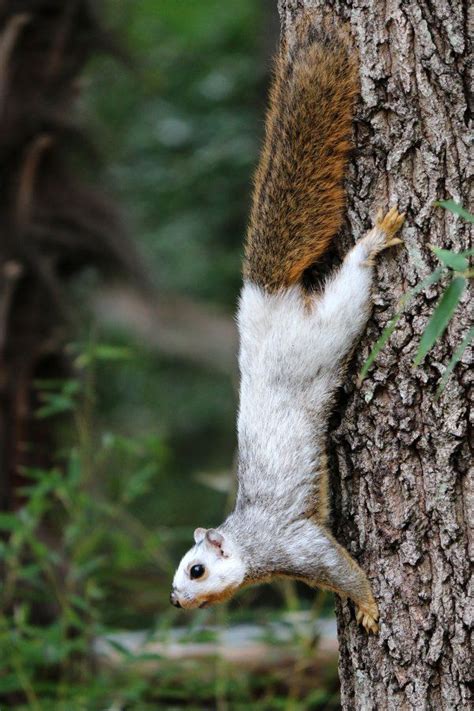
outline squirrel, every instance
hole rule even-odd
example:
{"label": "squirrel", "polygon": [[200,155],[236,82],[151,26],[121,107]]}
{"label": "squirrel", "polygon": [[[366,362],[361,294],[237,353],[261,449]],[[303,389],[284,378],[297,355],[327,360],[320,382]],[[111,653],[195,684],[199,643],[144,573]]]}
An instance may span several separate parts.
{"label": "squirrel", "polygon": [[234,510],[217,529],[196,528],[194,536],[195,545],[184,555],[174,576],[170,600],[176,607],[194,608],[229,599],[241,587],[288,576],[353,599],[357,620],[369,632],[378,632],[378,610],[369,581],[357,563],[335,539],[329,528],[328,478],[325,442],[331,405],[344,376],[346,363],[370,316],[374,261],[379,252],[402,241],[395,236],[405,219],[395,208],[377,217],[373,228],[350,250],[339,267],[320,289],[308,288],[304,273],[323,259],[342,224],[345,197],[343,181],[349,150],[354,105],[358,90],[358,67],[348,34],[325,20],[306,13],[295,27],[291,40],[283,40],[276,60],[263,148],[256,178],[243,267],[243,283],[237,317],[240,339],[240,402],[238,418],[238,488]]}

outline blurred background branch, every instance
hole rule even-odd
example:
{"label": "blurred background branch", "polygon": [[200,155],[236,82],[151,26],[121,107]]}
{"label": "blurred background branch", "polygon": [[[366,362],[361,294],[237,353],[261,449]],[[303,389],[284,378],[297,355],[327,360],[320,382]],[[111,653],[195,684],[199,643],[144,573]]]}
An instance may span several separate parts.
{"label": "blurred background branch", "polygon": [[102,289],[94,296],[92,307],[93,312],[99,323],[126,330],[146,348],[169,357],[186,360],[210,369],[216,369],[228,375],[234,375],[237,367],[237,331],[233,319],[216,308],[179,295],[172,296],[162,293],[149,294],[131,288],[117,287]]}

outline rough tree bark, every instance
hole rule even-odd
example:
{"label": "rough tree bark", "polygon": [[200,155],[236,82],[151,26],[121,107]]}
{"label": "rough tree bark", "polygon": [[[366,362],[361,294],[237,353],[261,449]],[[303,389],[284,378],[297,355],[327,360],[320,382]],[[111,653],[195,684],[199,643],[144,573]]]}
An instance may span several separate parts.
{"label": "rough tree bark", "polygon": [[469,708],[468,679],[472,666],[467,629],[474,610],[468,596],[468,391],[472,378],[466,352],[440,400],[435,400],[435,387],[443,368],[467,327],[470,308],[467,294],[450,328],[421,368],[411,366],[419,338],[441,288],[432,288],[417,298],[360,390],[355,387],[355,376],[403,292],[420,281],[435,266],[427,243],[455,249],[469,248],[468,225],[432,206],[434,200],[452,197],[468,206],[467,75],[467,3],[445,0],[342,1],[279,0],[282,31],[290,33],[295,16],[307,6],[330,9],[337,18],[348,21],[360,54],[361,94],[354,129],[355,150],[348,179],[348,226],[340,241],[342,251],[367,228],[376,208],[396,205],[408,214],[403,234],[407,249],[392,254],[379,266],[374,315],[352,365],[344,398],[344,416],[330,436],[334,465],[334,514],[336,535],[368,572],[381,611],[380,636],[368,638],[355,623],[353,609],[346,603],[337,602],[340,646],[340,669],[343,708],[352,711],[452,710]]}

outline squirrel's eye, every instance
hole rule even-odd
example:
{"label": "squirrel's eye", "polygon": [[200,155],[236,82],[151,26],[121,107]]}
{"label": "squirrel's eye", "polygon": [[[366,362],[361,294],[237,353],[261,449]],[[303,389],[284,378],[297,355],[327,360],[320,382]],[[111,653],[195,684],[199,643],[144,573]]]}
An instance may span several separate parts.
{"label": "squirrel's eye", "polygon": [[201,564],[195,564],[197,565],[193,565],[190,569],[190,578],[193,579],[201,578],[205,571],[205,567]]}

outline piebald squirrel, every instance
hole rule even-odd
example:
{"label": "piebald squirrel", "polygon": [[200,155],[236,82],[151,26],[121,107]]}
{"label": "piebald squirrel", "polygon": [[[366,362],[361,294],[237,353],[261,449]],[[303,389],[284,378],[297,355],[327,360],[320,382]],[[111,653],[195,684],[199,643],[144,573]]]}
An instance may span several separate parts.
{"label": "piebald squirrel", "polygon": [[358,90],[357,64],[346,33],[308,14],[297,23],[291,41],[283,41],[277,58],[262,154],[257,173],[243,269],[244,280],[238,313],[241,382],[238,424],[238,491],[234,510],[217,529],[195,529],[195,545],[183,556],[174,578],[170,601],[178,607],[193,608],[228,599],[237,589],[284,575],[352,598],[357,608],[357,619],[368,631],[377,632],[378,609],[367,577],[345,549],[335,541],[328,527],[328,480],[325,451],[327,423],[333,397],[342,380],[345,364],[370,315],[374,258],[379,252],[401,241],[394,236],[404,221],[394,208],[376,220],[375,226],[352,248],[337,271],[316,291],[304,287],[304,273],[324,256],[341,225],[344,202],[343,177],[348,154],[354,101]]}

